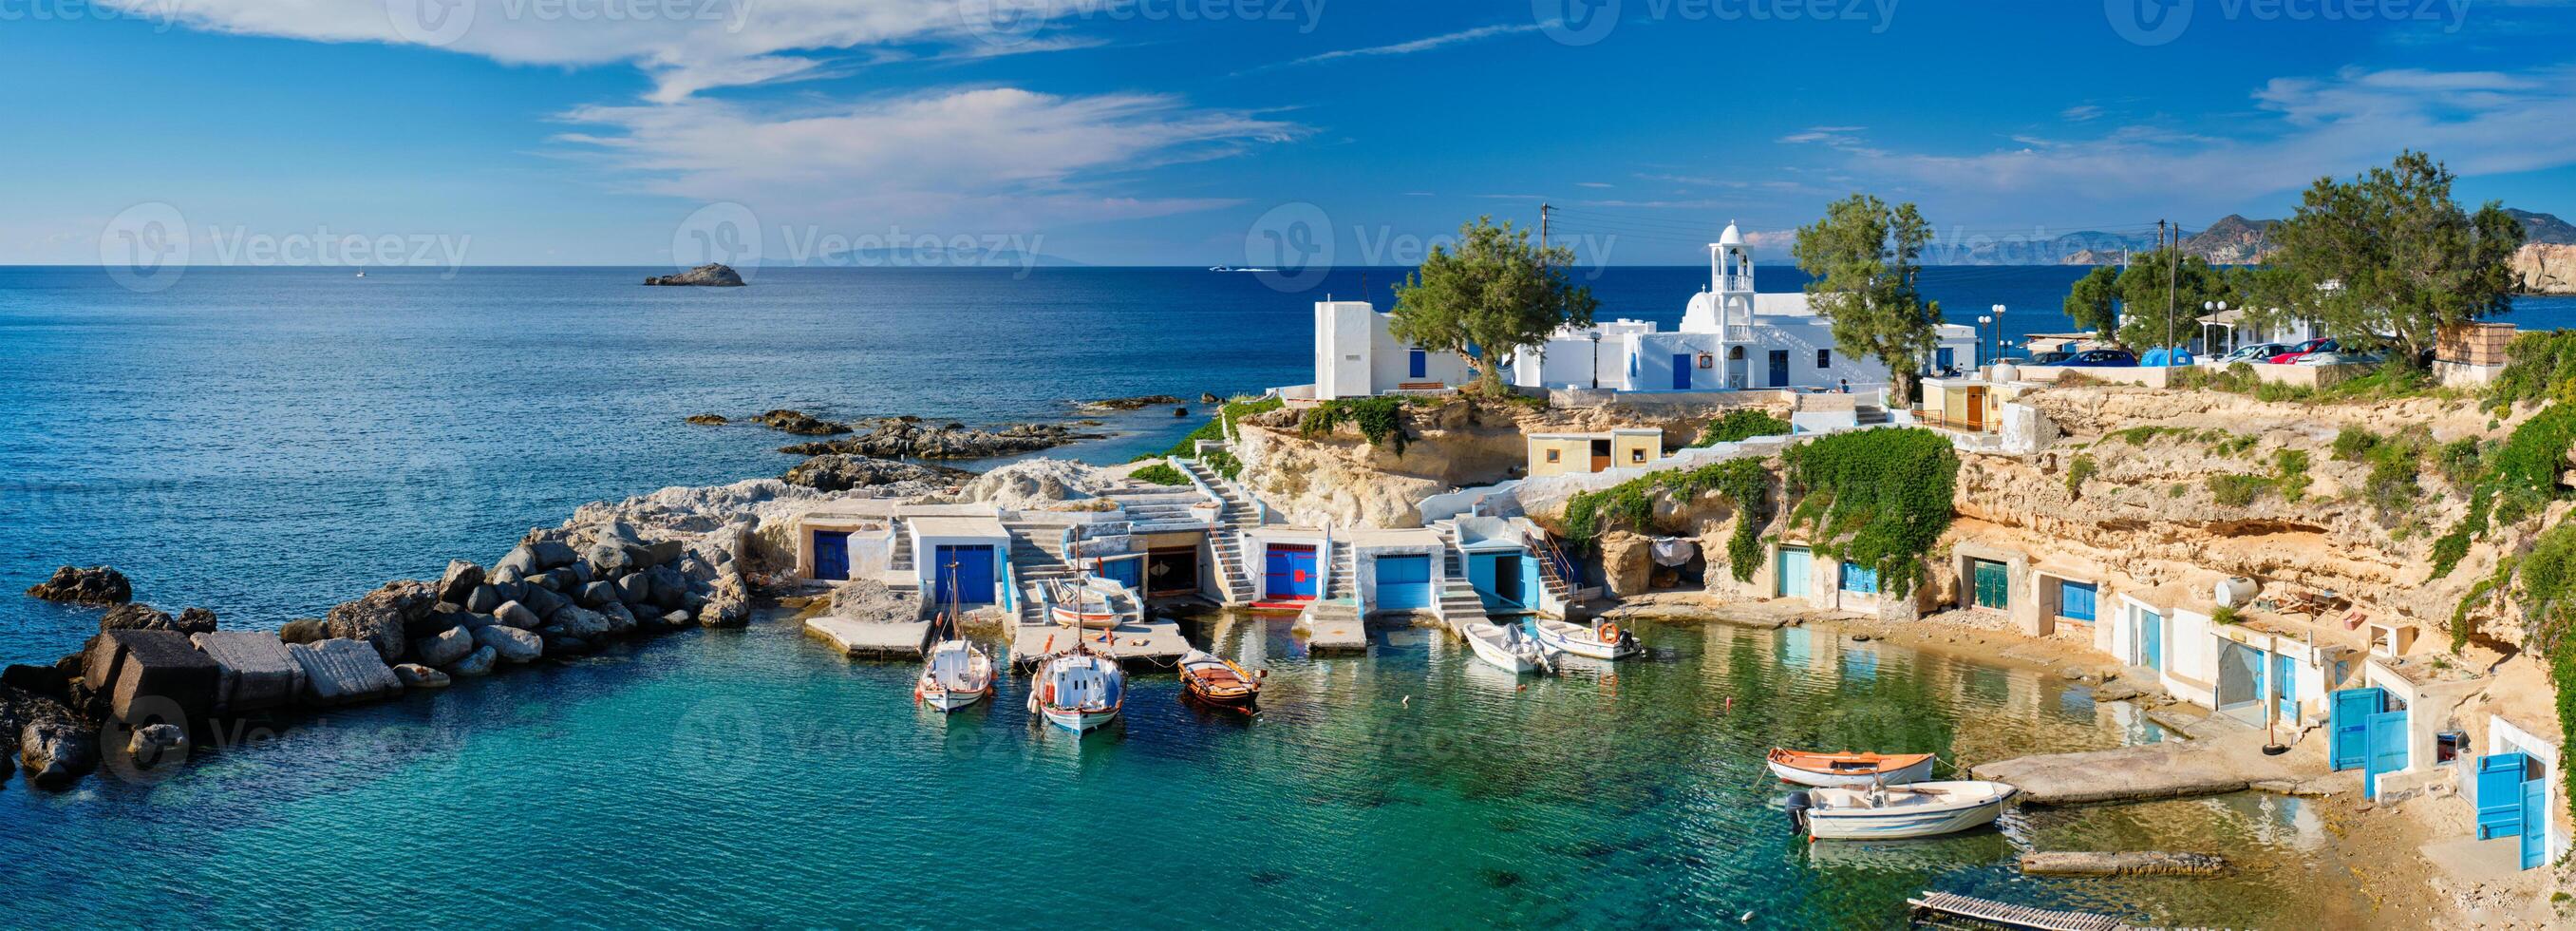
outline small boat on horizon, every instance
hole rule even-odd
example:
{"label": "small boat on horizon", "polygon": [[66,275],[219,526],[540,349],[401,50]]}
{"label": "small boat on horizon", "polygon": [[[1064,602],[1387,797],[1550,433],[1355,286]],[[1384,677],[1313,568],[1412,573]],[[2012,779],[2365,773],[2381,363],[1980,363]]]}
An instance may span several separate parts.
{"label": "small boat on horizon", "polygon": [[1257,700],[1265,673],[1254,673],[1233,662],[1193,648],[1179,660],[1178,669],[1186,697],[1208,704],[1250,713]]}
{"label": "small boat on horizon", "polygon": [[1999,782],[1965,780],[1893,786],[1876,785],[1865,788],[1821,788],[1792,793],[1788,805],[1791,819],[1815,839],[1891,839],[1926,837],[1955,833],[1991,824],[2018,794],[2018,788]]}
{"label": "small boat on horizon", "polygon": [[1644,651],[1633,633],[1625,630],[1615,623],[1604,622],[1589,628],[1561,620],[1541,618],[1533,622],[1533,636],[1545,647],[1559,652],[1599,659],[1618,659],[1639,654]]}
{"label": "small boat on horizon", "polygon": [[1126,683],[1124,673],[1114,659],[1078,646],[1071,651],[1055,654],[1042,660],[1032,678],[1029,708],[1048,722],[1080,734],[1116,719],[1122,709]]}
{"label": "small boat on horizon", "polygon": [[1516,625],[1498,625],[1487,622],[1467,622],[1461,626],[1461,633],[1476,656],[1487,663],[1510,672],[1554,671],[1549,649]]}
{"label": "small boat on horizon", "polygon": [[1824,753],[1775,748],[1768,754],[1767,763],[1772,773],[1785,782],[1815,787],[1864,787],[1874,784],[1897,785],[1919,782],[1930,777],[1935,759],[1934,754]]}

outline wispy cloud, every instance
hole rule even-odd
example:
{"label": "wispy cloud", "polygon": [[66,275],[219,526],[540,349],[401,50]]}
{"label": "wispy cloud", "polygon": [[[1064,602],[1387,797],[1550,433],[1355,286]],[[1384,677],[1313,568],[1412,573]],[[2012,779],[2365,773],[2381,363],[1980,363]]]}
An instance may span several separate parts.
{"label": "wispy cloud", "polygon": [[1577,182],[1575,186],[1587,188],[1603,189],[1612,187],[1612,185],[1604,182]]}
{"label": "wispy cloud", "polygon": [[2068,107],[2060,112],[2060,118],[2070,122],[2082,122],[2094,120],[2104,115],[2104,109],[2098,105],[2084,104]]}
{"label": "wispy cloud", "polygon": [[1866,130],[1864,126],[1815,126],[1802,131],[1782,136],[1776,141],[1785,144],[1819,144],[1838,147],[1857,145],[1860,141],[1858,134]]}
{"label": "wispy cloud", "polygon": [[1552,20],[1547,22],[1517,23],[1484,26],[1391,44],[1361,48],[1336,50],[1253,69],[1248,72],[1299,66],[1352,58],[1407,55],[1499,36],[1534,32],[1555,27],[1558,23]]}

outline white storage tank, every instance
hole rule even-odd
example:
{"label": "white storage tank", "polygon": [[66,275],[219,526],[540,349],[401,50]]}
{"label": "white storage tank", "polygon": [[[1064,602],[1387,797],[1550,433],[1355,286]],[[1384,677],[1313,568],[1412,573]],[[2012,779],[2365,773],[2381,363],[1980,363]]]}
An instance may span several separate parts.
{"label": "white storage tank", "polygon": [[2249,604],[2261,586],[2252,578],[2239,576],[2221,580],[2214,584],[2213,599],[2218,606],[2231,608],[2240,608]]}

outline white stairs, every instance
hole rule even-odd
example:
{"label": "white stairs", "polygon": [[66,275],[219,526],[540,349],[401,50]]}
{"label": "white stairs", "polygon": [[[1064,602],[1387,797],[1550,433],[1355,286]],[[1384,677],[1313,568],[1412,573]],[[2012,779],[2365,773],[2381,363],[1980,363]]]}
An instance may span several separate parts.
{"label": "white stairs", "polygon": [[1028,596],[1028,590],[1048,581],[1073,578],[1076,573],[1062,558],[1064,525],[1024,522],[1005,522],[1004,526],[1011,536],[1010,560],[1014,577],[1020,589],[1015,595],[1019,600],[1020,621],[1024,624],[1043,624],[1049,621],[1039,600]]}
{"label": "white stairs", "polygon": [[1247,492],[1199,460],[1184,460],[1181,465],[1192,476],[1216,494],[1222,504],[1217,526],[1209,528],[1210,547],[1215,556],[1219,576],[1229,604],[1248,604],[1259,596],[1251,570],[1243,563],[1242,532],[1263,524],[1263,509]]}
{"label": "white stairs", "polygon": [[1444,541],[1445,582],[1438,599],[1437,612],[1444,623],[1454,631],[1471,622],[1488,622],[1490,618],[1484,607],[1482,598],[1475,590],[1469,577],[1454,521],[1440,521],[1431,525]]}

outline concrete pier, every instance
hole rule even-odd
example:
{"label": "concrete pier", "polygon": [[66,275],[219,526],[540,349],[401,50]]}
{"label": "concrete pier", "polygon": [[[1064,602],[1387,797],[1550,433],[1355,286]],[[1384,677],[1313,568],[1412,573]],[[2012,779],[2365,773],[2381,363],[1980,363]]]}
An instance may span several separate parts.
{"label": "concrete pier", "polygon": [[1356,603],[1345,599],[1313,602],[1302,611],[1291,630],[1307,635],[1307,648],[1312,653],[1364,653],[1369,645],[1364,620],[1359,614]]}
{"label": "concrete pier", "polygon": [[2097,751],[2024,757],[1972,766],[1972,778],[2004,782],[2020,789],[2025,804],[2066,805],[2193,797],[2259,789],[2285,794],[2323,794],[2358,786],[2353,773],[2328,774],[2320,739],[2304,740],[2279,757],[2263,755],[2264,733],[2253,730],[2200,740],[2176,740]]}
{"label": "concrete pier", "polygon": [[1009,627],[1012,638],[1011,658],[1015,668],[1030,669],[1048,655],[1071,649],[1078,641],[1093,651],[1112,655],[1129,669],[1142,671],[1167,670],[1177,665],[1179,659],[1193,648],[1176,622],[1150,619],[1142,621],[1128,621],[1106,630],[1095,628],[1080,630],[1056,624],[1016,624]]}
{"label": "concrete pier", "polygon": [[803,626],[807,633],[830,643],[846,656],[858,658],[920,658],[924,653],[931,627],[928,621],[900,622],[865,621],[842,617],[822,616],[808,619]]}

